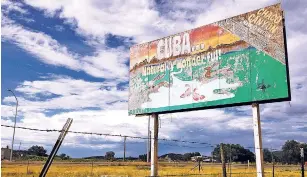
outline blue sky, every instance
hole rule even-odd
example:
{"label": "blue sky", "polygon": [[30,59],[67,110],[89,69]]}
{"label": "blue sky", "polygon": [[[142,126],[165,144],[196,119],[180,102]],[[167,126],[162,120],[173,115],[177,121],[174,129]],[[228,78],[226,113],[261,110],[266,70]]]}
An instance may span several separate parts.
{"label": "blue sky", "polygon": [[[147,137],[147,118],[128,116],[127,106],[128,84],[129,47],[134,44],[148,41],[213,22],[279,2],[275,0],[248,1],[244,0],[198,1],[168,1],[164,0],[154,1],[110,1],[90,0],[86,1],[62,0],[37,0],[13,1],[3,0],[1,7],[1,124],[13,125],[13,120],[15,105],[14,97],[5,90],[10,89],[15,91],[19,101],[17,125],[22,126],[46,129],[60,129],[67,118],[72,117],[74,121],[71,130],[78,131],[86,131]],[[303,0],[297,0],[295,4],[288,0],[284,0],[282,4],[286,14],[286,23],[291,81],[292,101],[288,102],[261,105],[261,114],[264,146],[279,149],[285,140],[292,139],[303,142],[307,140],[307,71],[306,57],[307,33],[306,21],[307,11],[307,2]],[[222,142],[229,143],[239,143],[245,146],[253,146],[253,135],[251,111],[251,106],[220,109],[165,115],[161,117],[160,138],[166,138],[205,142],[213,144]],[[118,157],[123,155],[123,138],[68,134],[60,151],[74,157],[79,157],[95,155],[104,155],[106,151],[113,150]],[[58,133],[38,133],[16,129],[16,148],[21,141],[21,149],[26,149],[36,144],[45,146],[49,151],[57,137]],[[170,152],[181,153],[195,151],[208,155],[212,148],[192,144],[161,142],[159,149],[159,155]],[[127,139],[127,156],[135,156],[146,153],[146,145],[144,140]],[[1,147],[9,145],[12,133],[10,128],[1,127]],[[183,147],[181,146],[192,146],[196,148]]]}

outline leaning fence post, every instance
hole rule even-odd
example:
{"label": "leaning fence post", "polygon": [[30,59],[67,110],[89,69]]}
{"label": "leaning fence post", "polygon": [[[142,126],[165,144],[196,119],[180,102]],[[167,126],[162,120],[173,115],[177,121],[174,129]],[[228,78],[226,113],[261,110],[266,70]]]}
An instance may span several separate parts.
{"label": "leaning fence post", "polygon": [[93,176],[93,160],[92,158],[92,163],[91,172],[91,176]]}
{"label": "leaning fence post", "polygon": [[223,143],[221,143],[220,146],[220,152],[222,164],[222,167],[223,177],[227,177],[226,168],[225,160],[223,148]]}
{"label": "leaning fence post", "polygon": [[51,152],[42,170],[39,176],[40,177],[45,177],[52,163],[55,156],[63,141],[72,123],[73,119],[69,118],[68,118],[65,124],[62,129],[60,134]]}
{"label": "leaning fence post", "polygon": [[27,169],[27,174],[29,174],[29,160],[28,158]]}

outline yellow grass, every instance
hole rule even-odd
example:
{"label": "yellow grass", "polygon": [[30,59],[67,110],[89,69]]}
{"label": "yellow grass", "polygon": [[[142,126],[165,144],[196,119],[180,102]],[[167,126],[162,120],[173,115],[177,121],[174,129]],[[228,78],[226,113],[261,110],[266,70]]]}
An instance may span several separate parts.
{"label": "yellow grass", "polygon": [[[47,175],[49,177],[90,177],[94,176],[96,177],[106,175],[115,175],[132,176],[141,177],[150,175],[150,168],[149,164],[140,162],[119,163],[117,162],[110,163],[104,162],[95,162],[92,169],[92,163],[63,163],[55,162],[51,167]],[[191,170],[195,164],[190,162],[191,163],[181,163],[179,164],[163,162],[159,164],[159,176],[173,175],[190,176],[213,176],[219,177],[221,172],[221,166],[216,164],[203,164],[201,174],[197,175],[199,169]],[[42,168],[43,164],[40,162],[30,162],[28,169],[29,174],[27,174],[27,162],[19,163],[21,162],[12,163],[6,162],[2,164],[1,175],[5,177],[27,177],[38,176]],[[300,177],[299,166],[279,166],[275,168],[275,177]],[[232,165],[232,173],[237,173],[230,176],[235,177],[255,177],[256,175],[254,166],[252,166],[248,170],[247,165]],[[271,166],[266,166],[265,172],[269,172],[265,175],[271,177],[272,175],[272,170]],[[200,175],[202,174],[213,174],[211,175]]]}

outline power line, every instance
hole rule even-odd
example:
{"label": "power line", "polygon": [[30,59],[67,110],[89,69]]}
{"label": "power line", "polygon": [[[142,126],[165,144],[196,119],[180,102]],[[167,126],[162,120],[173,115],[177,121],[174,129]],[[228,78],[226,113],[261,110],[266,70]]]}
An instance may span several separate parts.
{"label": "power line", "polygon": [[[149,137],[144,137],[125,135],[118,134],[100,133],[89,132],[75,131],[68,131],[66,132],[75,134],[94,135],[102,136],[119,137],[124,137],[134,139],[141,139],[145,140],[150,139],[154,139]],[[205,142],[189,141],[184,140],[172,139],[160,138],[159,141],[165,141],[181,143],[186,143],[195,144],[206,145],[206,147],[215,147],[220,144],[213,144]],[[15,126],[15,128],[20,129],[35,131],[44,132],[62,132],[62,130],[54,129],[44,129],[32,128],[20,126]],[[0,125],[3,127],[14,128],[14,126],[8,125]],[[175,145],[173,146],[186,147],[192,147],[192,146],[179,145]],[[241,146],[244,148],[249,149],[254,149],[256,148],[251,146],[249,147],[245,147]],[[271,149],[274,150],[279,150],[277,149]],[[198,148],[198,147],[194,147],[192,148]],[[166,145],[170,145],[168,144],[163,144]],[[200,148],[205,148],[203,147],[199,147]],[[170,146],[172,146],[171,144]]]}

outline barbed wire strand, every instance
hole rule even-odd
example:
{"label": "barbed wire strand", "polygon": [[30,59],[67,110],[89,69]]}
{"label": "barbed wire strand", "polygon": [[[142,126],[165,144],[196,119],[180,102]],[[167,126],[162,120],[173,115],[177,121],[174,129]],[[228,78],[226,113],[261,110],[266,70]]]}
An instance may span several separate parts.
{"label": "barbed wire strand", "polygon": [[[142,140],[155,139],[153,138],[143,137],[127,135],[118,134],[100,133],[91,132],[73,131],[69,130],[68,133],[80,134],[89,135],[107,136],[114,137],[125,137],[133,139],[144,139]],[[204,142],[191,141],[174,139],[158,138],[159,141],[167,141],[181,143],[198,144],[202,145],[206,145],[206,147],[200,147],[198,148],[203,148],[214,147],[219,145],[221,144],[215,144]],[[60,132],[63,130],[53,129],[46,129],[32,128],[20,126],[15,126],[15,128],[19,129],[35,131],[42,132]],[[243,146],[241,146],[247,149],[259,149],[252,146],[245,147]],[[1,125],[2,127],[13,128],[14,128],[14,126],[8,125]],[[271,149],[273,150],[279,150],[277,149]],[[185,146],[188,147],[192,147],[190,146]],[[183,146],[181,145],[181,147],[185,147]],[[197,148],[196,146],[195,148]],[[272,148],[268,148],[270,149]]]}

